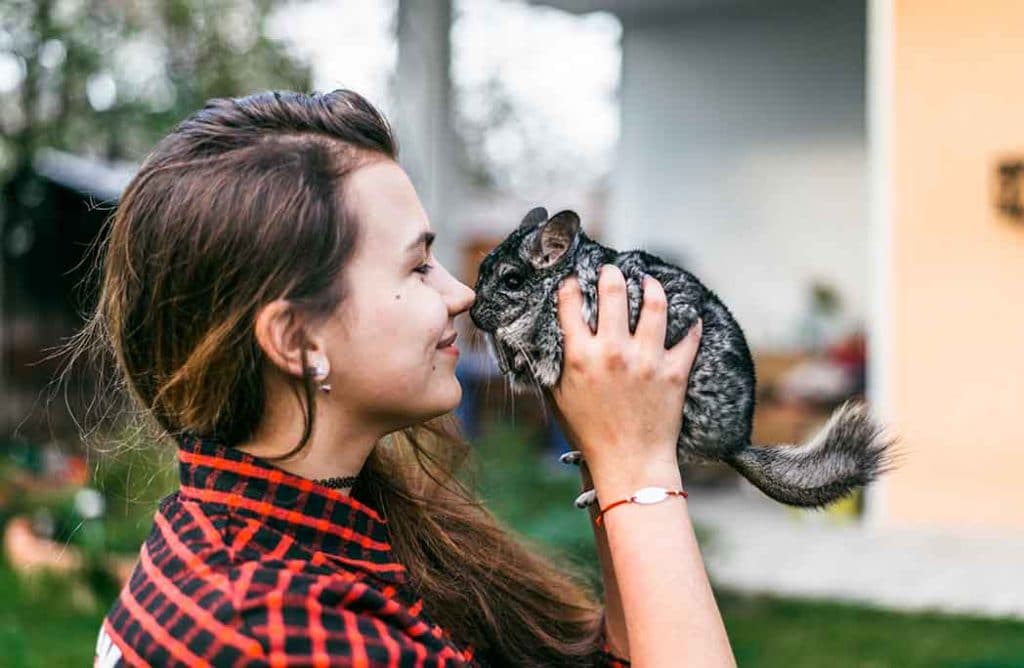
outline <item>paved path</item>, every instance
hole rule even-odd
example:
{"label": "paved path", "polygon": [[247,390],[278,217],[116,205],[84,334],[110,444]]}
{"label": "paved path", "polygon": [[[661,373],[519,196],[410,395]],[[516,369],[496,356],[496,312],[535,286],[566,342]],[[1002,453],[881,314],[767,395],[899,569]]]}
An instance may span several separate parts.
{"label": "paved path", "polygon": [[785,507],[767,499],[744,481],[741,487],[726,490],[693,488],[689,500],[693,520],[712,534],[704,547],[706,565],[715,584],[733,589],[790,596],[848,600],[897,609],[932,610],[1024,619],[1024,533],[990,530],[950,532],[914,529],[886,529],[834,524],[822,513],[795,515]]}

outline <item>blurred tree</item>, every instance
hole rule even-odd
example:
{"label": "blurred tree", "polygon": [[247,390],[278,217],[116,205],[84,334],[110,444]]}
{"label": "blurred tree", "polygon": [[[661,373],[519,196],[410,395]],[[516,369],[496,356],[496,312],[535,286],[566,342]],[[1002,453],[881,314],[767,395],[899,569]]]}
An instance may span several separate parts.
{"label": "blurred tree", "polygon": [[212,97],[233,96],[271,88],[310,89],[310,68],[287,53],[284,46],[266,36],[266,17],[283,2],[274,0],[5,0],[0,6],[0,184],[28,163],[37,147],[48,146],[112,160],[139,158],[177,122]]}
{"label": "blurred tree", "polygon": [[[52,315],[67,312],[62,290],[39,297],[39,285],[77,285],[88,262],[80,262],[94,222],[105,217],[105,209],[77,204],[74,213],[62,212],[31,168],[40,148],[47,147],[109,161],[136,161],[181,120],[213,97],[235,96],[266,89],[310,90],[310,67],[267,33],[268,16],[286,4],[283,0],[0,0],[0,194],[0,358],[0,396],[4,397],[7,410],[0,413],[0,425],[25,424],[38,388],[33,379],[12,380],[12,368],[50,371],[36,362],[38,347],[50,343],[51,328],[65,326]],[[84,299],[95,293],[87,284],[79,292]],[[51,423],[53,415],[41,415],[40,424]]]}

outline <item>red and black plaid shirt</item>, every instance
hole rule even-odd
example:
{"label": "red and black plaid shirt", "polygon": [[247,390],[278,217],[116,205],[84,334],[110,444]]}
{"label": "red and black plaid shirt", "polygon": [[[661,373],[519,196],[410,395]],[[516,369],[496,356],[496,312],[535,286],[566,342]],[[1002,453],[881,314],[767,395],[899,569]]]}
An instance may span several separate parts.
{"label": "red and black plaid shirt", "polygon": [[[358,500],[279,469],[264,461],[212,439],[184,436],[179,445],[181,488],[161,501],[151,533],[141,548],[139,563],[103,623],[96,650],[96,665],[279,666],[481,666],[471,645],[462,645],[431,620],[420,599],[408,586],[406,569],[392,556],[386,519]],[[629,665],[628,661],[613,656],[606,642],[598,665],[612,667]]]}

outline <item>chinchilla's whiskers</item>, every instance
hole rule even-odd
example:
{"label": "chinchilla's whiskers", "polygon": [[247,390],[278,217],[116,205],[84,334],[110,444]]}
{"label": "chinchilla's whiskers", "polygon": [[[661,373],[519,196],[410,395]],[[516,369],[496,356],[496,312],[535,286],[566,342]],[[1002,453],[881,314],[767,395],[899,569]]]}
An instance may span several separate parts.
{"label": "chinchilla's whiskers", "polygon": [[543,390],[538,381],[534,377],[533,383],[536,393],[537,400],[540,405],[545,425],[549,424],[551,420],[551,416],[549,415],[547,406],[544,395]]}
{"label": "chinchilla's whiskers", "polygon": [[[508,366],[505,360],[505,355],[497,341],[495,333],[484,333],[483,336],[485,341],[492,356],[498,359],[501,365]],[[503,399],[501,405],[501,415],[505,418],[505,413],[508,409],[510,404],[507,374],[501,374],[502,382]],[[491,383],[489,378],[487,387],[488,397],[491,387]],[[512,409],[514,412],[514,405]]]}
{"label": "chinchilla's whiskers", "polygon": [[530,370],[530,379],[532,382],[532,387],[536,389],[537,395],[540,402],[546,424],[551,417],[547,414],[547,407],[544,401],[543,391],[536,377],[535,368],[533,361],[522,346],[516,346],[519,353],[522,354]]}
{"label": "chinchilla's whiskers", "polygon": [[509,364],[507,362],[506,356],[501,346],[498,342],[496,335],[492,333],[487,335],[486,339],[489,349],[494,357],[498,359],[499,365],[508,368]]}
{"label": "chinchilla's whiskers", "polygon": [[[489,405],[488,402],[492,384],[490,374],[483,376],[485,379],[484,399],[483,404],[484,406]],[[481,330],[474,328],[473,331],[476,338],[475,343],[480,344],[479,343],[482,338],[486,345],[490,346],[489,335],[482,332]],[[480,349],[478,345],[476,349]]]}
{"label": "chinchilla's whiskers", "polygon": [[544,415],[546,421],[547,419],[546,406],[544,403],[544,396],[543,389],[540,384],[535,370],[534,362],[527,357],[528,363],[531,369],[531,376],[532,386],[536,393],[536,397],[540,401]]}
{"label": "chinchilla's whiskers", "polygon": [[502,379],[503,399],[502,405],[503,413],[503,417],[507,418],[511,416],[508,414],[510,400],[509,399],[509,394],[508,383],[507,378],[503,375]]}
{"label": "chinchilla's whiskers", "polygon": [[482,405],[486,406],[489,405],[490,395],[492,391],[493,384],[492,379],[489,375],[486,376],[484,393],[484,400]]}
{"label": "chinchilla's whiskers", "polygon": [[[514,426],[515,409],[514,402],[514,394],[510,390],[510,384],[508,379],[511,372],[506,372],[503,376],[503,409],[509,411],[507,414],[511,421]],[[496,336],[492,336],[492,340],[495,353],[500,359],[501,364],[508,369],[508,365],[505,354],[501,346],[498,342]]]}
{"label": "chinchilla's whiskers", "polygon": [[[516,415],[515,408],[515,393],[511,386],[511,382],[509,380],[506,384],[506,391],[509,401],[511,408],[511,412],[510,414],[512,427],[515,428],[515,419]],[[511,375],[511,372],[508,373]]]}
{"label": "chinchilla's whiskers", "polygon": [[522,355],[526,362],[529,368],[531,373],[531,377],[534,377],[535,368],[531,359],[526,353],[524,348],[520,345],[510,342],[515,347],[516,351]]}
{"label": "chinchilla's whiskers", "polygon": [[[512,370],[505,373],[505,385],[509,403],[511,407],[511,412],[510,414],[513,427],[515,426],[516,414],[516,391],[513,382],[515,374]],[[511,367],[512,360],[508,359],[508,354],[503,351],[502,353],[506,362],[506,366]]]}

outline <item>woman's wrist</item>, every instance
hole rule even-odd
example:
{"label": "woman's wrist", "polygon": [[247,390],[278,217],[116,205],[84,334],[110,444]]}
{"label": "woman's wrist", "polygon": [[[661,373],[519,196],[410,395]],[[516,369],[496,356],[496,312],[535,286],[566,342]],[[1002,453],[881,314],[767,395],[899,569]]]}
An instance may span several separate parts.
{"label": "woman's wrist", "polygon": [[639,488],[653,486],[657,486],[675,490],[682,489],[682,476],[677,462],[663,461],[651,461],[635,464],[595,468],[591,465],[591,472],[594,488],[602,508],[617,500],[628,497]]}

